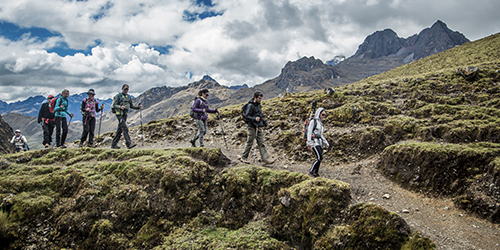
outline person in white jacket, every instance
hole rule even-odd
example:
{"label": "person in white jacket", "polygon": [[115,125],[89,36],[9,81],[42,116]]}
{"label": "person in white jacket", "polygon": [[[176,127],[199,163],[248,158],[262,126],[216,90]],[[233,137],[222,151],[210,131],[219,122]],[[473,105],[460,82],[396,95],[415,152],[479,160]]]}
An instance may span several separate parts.
{"label": "person in white jacket", "polygon": [[313,151],[317,158],[312,167],[309,171],[309,175],[313,177],[318,177],[320,173],[318,173],[320,165],[323,159],[323,149],[329,147],[329,143],[323,135],[324,131],[324,126],[323,128],[322,120],[327,116],[325,108],[318,108],[313,119],[309,122],[307,133],[307,145],[308,149]]}
{"label": "person in white jacket", "polygon": [[11,140],[10,142],[13,144],[14,144],[15,150],[15,152],[18,152],[27,150],[27,142],[26,138],[22,135],[21,136],[21,132],[18,128],[15,132],[15,134]]}

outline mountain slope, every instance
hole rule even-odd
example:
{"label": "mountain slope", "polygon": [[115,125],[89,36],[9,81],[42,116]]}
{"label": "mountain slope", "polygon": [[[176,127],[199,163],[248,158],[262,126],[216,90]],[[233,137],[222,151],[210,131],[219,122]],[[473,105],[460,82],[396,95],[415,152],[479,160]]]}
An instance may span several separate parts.
{"label": "mountain slope", "polygon": [[0,154],[10,153],[13,152],[13,148],[11,144],[10,145],[10,141],[14,135],[14,133],[11,127],[6,123],[1,115],[0,116]]}

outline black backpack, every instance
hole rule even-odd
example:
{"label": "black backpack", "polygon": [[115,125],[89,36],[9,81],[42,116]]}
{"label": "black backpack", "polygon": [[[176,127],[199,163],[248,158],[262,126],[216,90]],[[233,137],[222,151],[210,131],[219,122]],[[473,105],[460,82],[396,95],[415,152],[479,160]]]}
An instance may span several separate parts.
{"label": "black backpack", "polygon": [[244,105],[243,105],[241,113],[242,117],[244,122],[248,124],[251,120],[248,116],[245,115],[245,111],[246,111],[249,105],[251,105],[251,103],[249,102],[247,103]]}

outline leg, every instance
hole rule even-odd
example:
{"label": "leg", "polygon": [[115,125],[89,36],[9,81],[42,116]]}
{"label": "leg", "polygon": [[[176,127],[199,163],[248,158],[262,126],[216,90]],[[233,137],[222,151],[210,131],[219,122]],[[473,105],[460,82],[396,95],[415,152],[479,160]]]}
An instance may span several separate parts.
{"label": "leg", "polygon": [[51,145],[52,141],[52,137],[55,125],[55,124],[54,120],[53,122],[49,122],[48,127],[48,135],[49,139],[48,137],[49,141],[48,142],[49,146]]}
{"label": "leg", "polygon": [[61,145],[61,133],[62,121],[62,117],[57,117],[55,118],[56,132],[56,147],[62,146]]}
{"label": "leg", "polygon": [[312,148],[317,158],[309,172],[313,174],[314,177],[319,176],[318,172],[319,170],[320,165],[323,159],[323,150],[321,146],[316,146]]}
{"label": "leg", "polygon": [[196,147],[196,144],[195,143],[197,139],[199,139],[201,131],[200,127],[200,123],[201,119],[195,119],[195,122],[197,126],[197,133],[190,141],[193,147]]}
{"label": "leg", "polygon": [[[206,133],[207,129],[207,123],[208,122],[201,119],[199,120],[197,120],[198,127],[199,129],[199,137],[200,147],[204,147],[203,138]],[[199,121],[199,124],[198,122]]]}
{"label": "leg", "polygon": [[267,151],[264,144],[264,135],[263,131],[259,131],[259,133],[257,133],[257,138],[256,136],[257,143],[261,157],[261,158],[263,162],[267,162],[269,157],[268,156]]}
{"label": "leg", "polygon": [[122,131],[122,127],[121,125],[123,121],[122,116],[117,115],[119,116],[117,116],[118,121],[118,125],[116,133],[112,143],[112,148],[117,146],[118,143],[121,137]]}
{"label": "leg", "polygon": [[61,144],[61,146],[65,144],[66,136],[67,138],[68,129],[66,117],[63,117],[62,120],[62,124],[61,122],[62,127]]}
{"label": "leg", "polygon": [[248,127],[247,134],[247,140],[245,148],[241,158],[245,160],[247,159],[251,149],[252,149],[254,138],[255,140],[256,132],[256,128]]}
{"label": "leg", "polygon": [[83,126],[83,132],[80,141],[80,145],[81,145],[86,141],[88,133],[89,133],[89,125],[88,127],[89,121],[87,116],[83,116],[82,118]]}
{"label": "leg", "polygon": [[89,136],[88,145],[93,145],[94,141],[94,134],[96,122],[96,118],[94,117],[90,117],[88,122],[89,124],[89,132],[88,130]]}
{"label": "leg", "polygon": [[131,143],[131,140],[128,132],[129,132],[128,128],[126,124],[127,116],[125,115],[126,116],[122,116],[121,131],[122,129],[123,136],[126,142],[126,146],[129,147],[130,147]]}
{"label": "leg", "polygon": [[43,141],[42,143],[44,146],[48,144],[50,145],[49,129],[49,125],[44,121],[42,124],[43,132]]}

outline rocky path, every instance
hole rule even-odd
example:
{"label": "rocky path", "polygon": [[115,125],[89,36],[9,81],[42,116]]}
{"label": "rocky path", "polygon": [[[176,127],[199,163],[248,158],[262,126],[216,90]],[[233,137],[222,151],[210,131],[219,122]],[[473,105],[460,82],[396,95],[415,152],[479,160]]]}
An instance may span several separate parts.
{"label": "rocky path", "polygon": [[[334,165],[328,161],[323,162],[320,172],[321,177],[340,180],[350,184],[353,203],[364,202],[370,202],[381,206],[390,211],[397,212],[413,228],[432,240],[437,245],[438,249],[458,249],[491,250],[500,249],[500,226],[468,214],[462,210],[456,209],[452,201],[446,198],[434,198],[411,192],[400,187],[384,177],[376,168],[378,158],[374,157],[350,164]],[[278,170],[285,170],[299,172],[306,174],[313,161],[295,162],[287,160],[283,153],[277,152],[272,147],[267,147],[269,154],[277,159],[273,165],[267,167]],[[227,151],[221,138],[216,138],[209,135],[205,141],[205,145],[210,148],[221,148],[224,154],[233,161],[235,165],[239,163],[237,156],[243,152],[244,143],[238,145],[230,144]],[[141,141],[137,138],[138,148],[172,148],[189,147],[190,143],[186,141],[160,141],[153,143],[146,143],[142,146]],[[261,165],[255,150],[252,150],[250,160],[252,164]]]}

